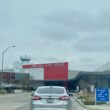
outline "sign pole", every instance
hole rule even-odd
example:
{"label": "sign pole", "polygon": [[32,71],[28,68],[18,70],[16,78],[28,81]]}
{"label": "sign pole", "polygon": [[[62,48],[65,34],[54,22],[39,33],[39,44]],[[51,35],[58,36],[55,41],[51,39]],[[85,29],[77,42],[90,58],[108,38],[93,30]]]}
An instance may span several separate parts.
{"label": "sign pole", "polygon": [[109,99],[108,97],[108,104],[110,100],[110,89],[108,89],[108,95]]}
{"label": "sign pole", "polygon": [[95,87],[95,92],[94,96],[95,100],[95,106],[96,104],[96,89]]}

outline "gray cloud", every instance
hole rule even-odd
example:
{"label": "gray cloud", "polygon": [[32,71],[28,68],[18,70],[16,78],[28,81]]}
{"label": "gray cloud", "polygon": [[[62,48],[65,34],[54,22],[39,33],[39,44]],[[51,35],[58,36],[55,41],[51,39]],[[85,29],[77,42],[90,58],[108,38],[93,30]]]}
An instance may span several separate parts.
{"label": "gray cloud", "polygon": [[41,35],[42,36],[44,36],[42,37],[49,39],[47,40],[60,41],[69,41],[74,40],[78,38],[78,33],[77,33],[70,27],[68,27],[64,25],[56,23],[47,23],[49,24],[45,24],[47,25],[40,30],[41,32],[40,31]]}
{"label": "gray cloud", "polygon": [[110,29],[110,21],[109,23],[110,15],[110,10],[101,10],[94,13],[93,13],[90,11],[82,12],[75,10],[64,10],[62,11],[56,11],[47,15],[45,18],[48,22],[63,24],[63,25],[71,27],[74,31],[79,32],[79,31],[82,32],[93,32],[102,31],[106,30],[106,31]]}
{"label": "gray cloud", "polygon": [[83,52],[92,52],[93,54],[93,52],[97,53],[98,52],[103,52],[101,53],[105,52],[110,53],[110,47],[109,49],[110,43],[110,36],[108,35],[104,35],[98,34],[100,35],[92,35],[86,36],[77,41],[78,42],[74,45],[73,46],[75,49]]}
{"label": "gray cloud", "polygon": [[49,56],[45,58],[44,57],[45,62],[49,62],[47,61],[52,62],[64,62],[64,59],[56,57]]}
{"label": "gray cloud", "polygon": [[[61,44],[61,41],[65,41],[66,43],[68,40],[70,46],[72,43],[70,43],[71,42],[73,42],[73,45],[72,49],[73,47],[77,52],[77,50],[85,52],[104,52],[102,51],[108,52],[110,51],[109,46],[110,39],[109,38],[110,32],[109,34],[110,25],[109,21],[110,17],[109,10],[103,10],[97,11],[93,13],[92,11],[87,11],[83,12],[75,10],[58,10],[44,16],[43,20],[47,23],[46,24],[40,31],[41,35],[42,36],[48,40],[52,40],[58,42],[59,40]],[[76,42],[75,44],[73,41],[77,41]]]}
{"label": "gray cloud", "polygon": [[[56,1],[48,0],[21,0],[15,1],[17,0],[6,0],[4,1],[0,1],[0,58],[2,54],[2,51],[10,45],[16,45],[16,49],[8,51],[5,58],[5,67],[11,64],[21,55],[28,54],[35,58],[34,62],[39,63],[51,62],[60,61],[65,61],[65,60],[70,62],[70,66],[72,69],[95,70],[94,65],[98,65],[109,60],[110,52],[109,45],[110,39],[110,21],[109,23],[110,17],[110,5],[109,7],[110,1],[108,0],[105,1],[101,0],[94,0],[90,1],[86,0],[68,0],[70,1],[64,0],[54,0]],[[90,65],[88,66],[82,66],[84,65]]]}
{"label": "gray cloud", "polygon": [[83,57],[79,58],[79,61],[83,63],[83,62],[87,62],[85,63],[89,64],[87,63],[92,64],[95,60],[95,58],[87,57],[85,57],[81,58]]}

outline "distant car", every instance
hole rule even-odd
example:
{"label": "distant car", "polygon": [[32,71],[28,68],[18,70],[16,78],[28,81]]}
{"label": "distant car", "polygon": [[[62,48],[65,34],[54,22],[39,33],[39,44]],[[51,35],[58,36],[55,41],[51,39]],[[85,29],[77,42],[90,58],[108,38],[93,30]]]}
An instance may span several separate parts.
{"label": "distant car", "polygon": [[31,104],[31,110],[68,110],[69,104],[69,97],[67,93],[65,88],[64,87],[56,86],[41,86],[43,87],[38,87],[34,94],[32,95]]}
{"label": "distant car", "polygon": [[73,96],[73,92],[68,92],[69,97],[70,96]]}

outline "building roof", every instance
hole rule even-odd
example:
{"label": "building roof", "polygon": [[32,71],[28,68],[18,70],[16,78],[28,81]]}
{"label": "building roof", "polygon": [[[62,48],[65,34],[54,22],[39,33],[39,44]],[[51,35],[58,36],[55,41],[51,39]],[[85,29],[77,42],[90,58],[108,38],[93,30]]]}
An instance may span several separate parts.
{"label": "building roof", "polygon": [[78,71],[70,70],[68,76],[69,81],[70,80],[74,80],[78,78],[83,75],[110,75],[110,71],[98,72],[94,71],[94,72],[80,71]]}
{"label": "building roof", "polygon": [[96,70],[97,71],[101,72],[106,71],[110,71],[110,61],[106,63]]}

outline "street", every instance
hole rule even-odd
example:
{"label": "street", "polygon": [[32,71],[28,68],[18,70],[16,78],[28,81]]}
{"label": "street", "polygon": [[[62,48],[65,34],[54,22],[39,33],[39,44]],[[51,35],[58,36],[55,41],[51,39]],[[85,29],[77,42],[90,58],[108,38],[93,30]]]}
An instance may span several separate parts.
{"label": "street", "polygon": [[[30,94],[24,93],[23,94],[19,94],[4,96],[0,96],[0,110],[30,110],[30,98],[31,98]],[[86,110],[80,106],[73,98],[70,98],[70,110]]]}
{"label": "street", "polygon": [[24,94],[16,94],[12,95],[0,96],[0,110],[8,110],[6,109],[11,110],[26,110],[24,109],[29,110],[30,105],[29,107],[29,105],[30,95],[26,93],[22,93]]}

